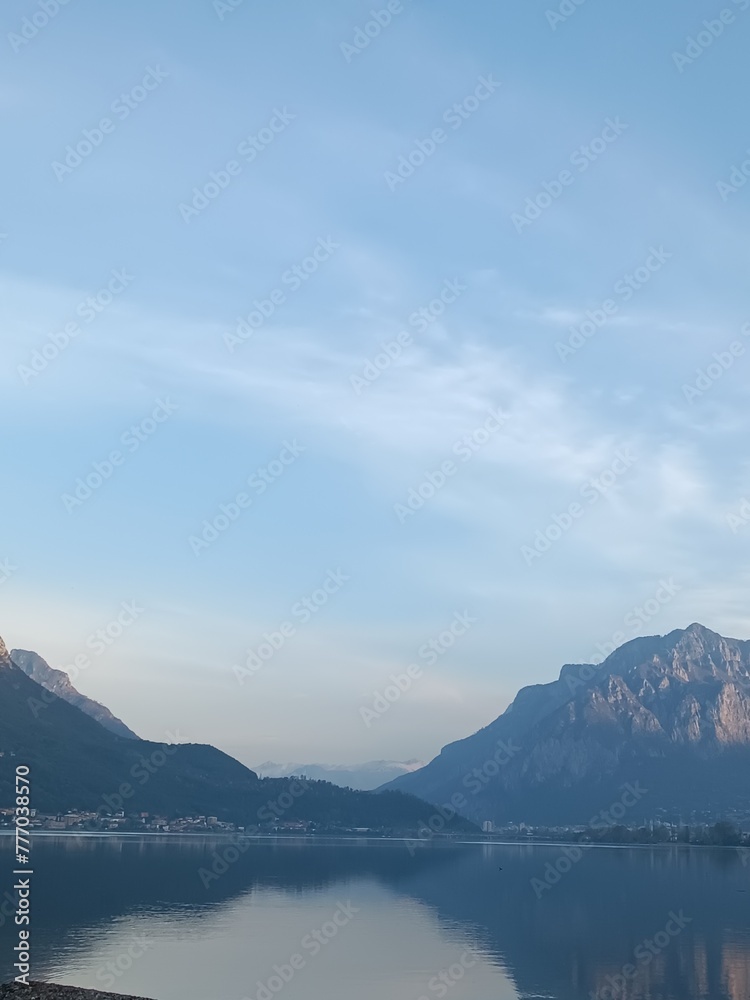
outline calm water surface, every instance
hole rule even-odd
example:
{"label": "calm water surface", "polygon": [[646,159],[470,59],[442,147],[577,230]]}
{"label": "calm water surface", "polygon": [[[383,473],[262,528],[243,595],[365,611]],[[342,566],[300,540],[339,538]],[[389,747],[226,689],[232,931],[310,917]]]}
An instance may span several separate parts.
{"label": "calm water surface", "polygon": [[[33,977],[162,1000],[366,1000],[516,1000],[521,997],[554,1000],[748,1000],[750,996],[750,866],[739,850],[587,849],[569,866],[561,846],[427,845],[410,852],[402,842],[272,840],[255,844],[207,888],[198,874],[227,843],[205,838],[37,837],[33,846]],[[6,919],[0,930],[0,981],[10,978],[15,930]],[[0,898],[11,883],[12,841],[0,836]]]}

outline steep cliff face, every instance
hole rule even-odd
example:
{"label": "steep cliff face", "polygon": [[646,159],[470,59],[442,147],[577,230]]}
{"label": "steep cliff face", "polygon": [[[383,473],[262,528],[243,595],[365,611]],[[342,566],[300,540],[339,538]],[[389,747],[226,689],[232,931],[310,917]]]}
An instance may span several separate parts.
{"label": "steep cliff face", "polygon": [[[396,780],[389,787],[407,790],[438,804],[449,802],[456,791],[467,799],[462,811],[473,818],[499,821],[584,822],[619,798],[621,786],[637,779],[646,790],[631,819],[666,813],[689,815],[703,810],[717,815],[734,812],[750,815],[750,642],[725,638],[698,624],[666,635],[635,639],[616,650],[600,665],[566,665],[555,683],[524,689],[502,716],[472,737],[448,746],[424,769]],[[498,740],[509,746],[494,774]]]}
{"label": "steep cliff face", "polygon": [[105,706],[89,698],[77,691],[64,671],[53,668],[37,653],[25,650],[13,649],[10,654],[13,663],[32,679],[44,688],[70,704],[75,706],[115,734],[130,739],[138,739],[137,735],[131,730]]}
{"label": "steep cliff face", "polygon": [[606,680],[595,684],[580,696],[580,702],[594,725],[607,722],[616,726],[623,737],[662,740],[665,745],[691,746],[707,754],[726,747],[750,747],[750,642],[726,639],[697,624],[685,629],[655,640],[652,650],[647,650],[632,664],[619,650],[614,652],[600,669],[607,672]]}

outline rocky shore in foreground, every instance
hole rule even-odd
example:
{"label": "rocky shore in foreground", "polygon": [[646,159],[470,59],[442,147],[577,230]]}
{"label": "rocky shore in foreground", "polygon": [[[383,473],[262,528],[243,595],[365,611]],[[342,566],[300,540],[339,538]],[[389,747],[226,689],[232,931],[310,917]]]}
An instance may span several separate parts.
{"label": "rocky shore in foreground", "polygon": [[53,984],[32,982],[28,986],[16,983],[0,985],[0,1000],[146,1000],[146,998],[140,998],[84,989],[76,987],[61,986]]}

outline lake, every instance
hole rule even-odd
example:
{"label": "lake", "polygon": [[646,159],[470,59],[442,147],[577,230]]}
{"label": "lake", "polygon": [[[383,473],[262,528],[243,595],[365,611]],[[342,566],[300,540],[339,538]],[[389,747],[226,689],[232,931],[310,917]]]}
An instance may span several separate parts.
{"label": "lake", "polygon": [[[517,1000],[522,997],[555,1000],[747,1000],[750,996],[750,868],[746,852],[732,849],[572,848],[553,846],[340,841],[266,840],[218,859],[230,845],[219,838],[39,836],[33,844],[32,915],[33,977],[161,1000],[321,1000]],[[0,982],[11,978],[16,928],[5,918],[0,929]],[[0,898],[11,885],[12,840],[0,836]]]}

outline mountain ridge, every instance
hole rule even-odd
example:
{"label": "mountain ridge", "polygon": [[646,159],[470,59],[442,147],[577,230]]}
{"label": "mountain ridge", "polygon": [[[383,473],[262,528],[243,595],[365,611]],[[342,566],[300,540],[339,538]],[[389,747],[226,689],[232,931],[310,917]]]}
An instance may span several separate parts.
{"label": "mountain ridge", "polygon": [[295,775],[303,775],[314,780],[325,780],[342,787],[350,787],[360,790],[372,790],[404,773],[409,773],[424,766],[424,762],[414,759],[407,761],[374,760],[359,764],[336,764],[314,763],[310,764],[266,762],[254,766],[254,770],[262,777],[289,777]]}
{"label": "mountain ridge", "polygon": [[33,680],[40,684],[44,689],[75,706],[114,733],[129,739],[140,738],[105,706],[81,693],[75,688],[66,672],[52,667],[36,652],[27,650],[13,649],[9,653],[11,661]]}

